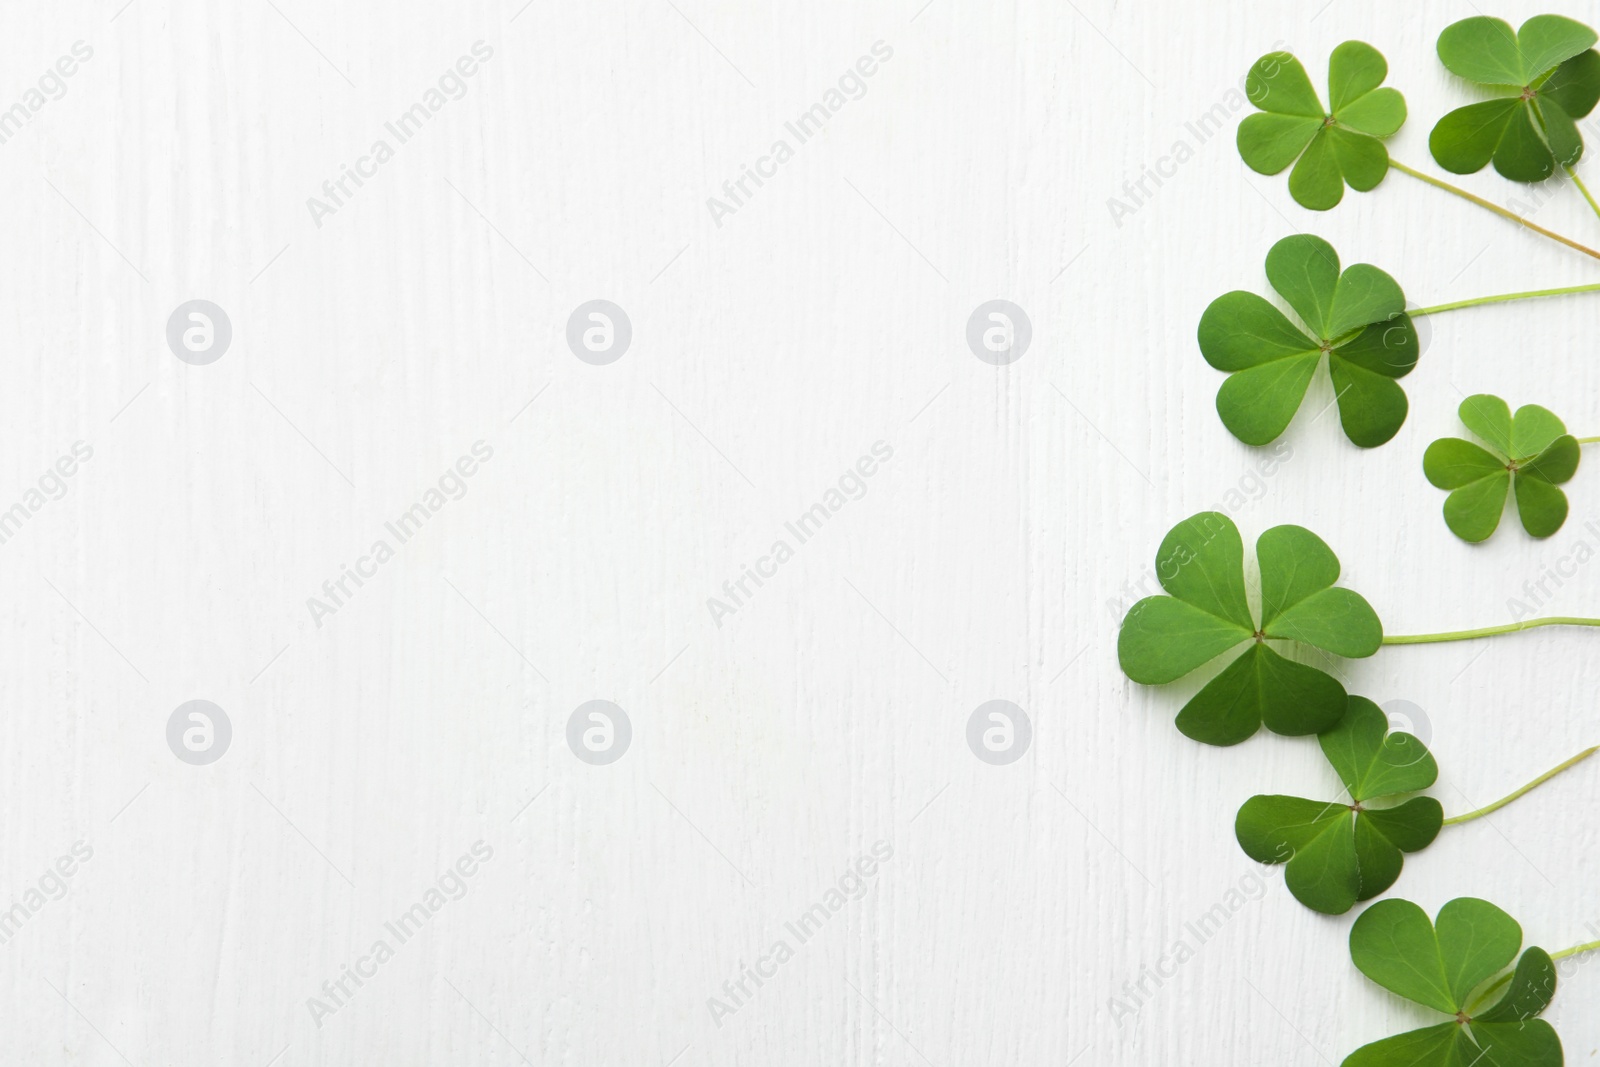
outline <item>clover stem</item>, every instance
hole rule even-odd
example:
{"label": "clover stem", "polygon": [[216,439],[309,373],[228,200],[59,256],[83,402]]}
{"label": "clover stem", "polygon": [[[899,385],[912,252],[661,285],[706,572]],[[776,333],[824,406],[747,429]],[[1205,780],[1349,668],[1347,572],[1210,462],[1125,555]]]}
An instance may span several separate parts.
{"label": "clover stem", "polygon": [[[1507,972],[1499,977],[1478,996],[1468,1010],[1469,1016],[1475,1014],[1483,1006],[1501,989],[1511,981],[1515,972]],[[1552,961],[1557,961],[1586,952],[1600,949],[1600,941],[1592,941],[1549,954]]]}
{"label": "clover stem", "polygon": [[1576,438],[1577,443],[1581,445],[1588,444],[1600,443],[1600,436],[1588,437]]}
{"label": "clover stem", "polygon": [[1390,167],[1458,196],[1522,226],[1594,258],[1600,259],[1600,252],[1538,225],[1492,202],[1451,184],[1411,168],[1391,158]]}
{"label": "clover stem", "polygon": [[1597,216],[1600,217],[1600,206],[1589,192],[1573,167],[1569,165],[1565,167],[1567,173]]}
{"label": "clover stem", "polygon": [[1587,952],[1600,949],[1600,939],[1575,946],[1550,954],[1552,959],[1556,961]]}
{"label": "clover stem", "polygon": [[1474,1015],[1489,1002],[1492,997],[1512,979],[1514,972],[1507,972],[1501,976],[1481,993],[1467,1009],[1468,1016]]}
{"label": "clover stem", "polygon": [[1407,314],[1414,318],[1469,307],[1534,298],[1600,291],[1600,283],[1502,294],[1461,300],[1425,308],[1407,310]]}
{"label": "clover stem", "polygon": [[1513,623],[1470,630],[1414,635],[1385,635],[1381,642],[1386,645],[1402,645],[1447,642],[1500,635],[1551,625],[1600,627],[1600,619],[1559,616],[1553,616],[1525,620]]}
{"label": "clover stem", "polygon": [[1589,758],[1600,751],[1600,745],[1585,750],[1542,775],[1503,798],[1487,806],[1468,813],[1443,820],[1443,825],[1449,826],[1462,824],[1492,813],[1507,805],[1565,771]]}

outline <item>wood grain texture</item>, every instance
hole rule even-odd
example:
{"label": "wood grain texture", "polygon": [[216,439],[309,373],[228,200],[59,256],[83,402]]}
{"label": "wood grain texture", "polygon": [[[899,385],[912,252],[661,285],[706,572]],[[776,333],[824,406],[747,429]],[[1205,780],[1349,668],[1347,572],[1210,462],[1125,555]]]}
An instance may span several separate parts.
{"label": "wood grain texture", "polygon": [[[1568,527],[1543,544],[1510,529],[1478,548],[1449,537],[1419,459],[1472,391],[1552,406],[1577,433],[1600,433],[1592,300],[1471,309],[1430,321],[1407,424],[1387,448],[1359,453],[1337,432],[1320,382],[1273,476],[1220,426],[1193,330],[1205,303],[1229,288],[1261,288],[1266,248],[1299,229],[1393,273],[1416,304],[1593,279],[1592,263],[1400,175],[1320,216],[1238,161],[1228,96],[1252,60],[1278,43],[1321,73],[1335,44],[1356,37],[1383,49],[1412,112],[1393,154],[1427,169],[1431,122],[1468,96],[1437,64],[1433,40],[1467,5],[1110,3],[746,4],[721,0],[465,4],[71,0],[6,9],[0,41],[0,108],[19,99],[80,40],[94,53],[1,149],[0,511],[82,441],[94,453],[0,550],[6,596],[0,902],[21,901],[80,840],[93,854],[0,948],[5,1064],[519,1064],[1325,1064],[1418,1018],[1349,966],[1346,919],[1312,916],[1241,854],[1230,828],[1246,796],[1330,785],[1313,745],[1267,736],[1224,752],[1188,743],[1170,724],[1185,692],[1132,686],[1114,662],[1119,606],[1175,520],[1223,503],[1250,537],[1282,521],[1316,528],[1396,633],[1495,623],[1564,556],[1600,548],[1600,475],[1579,470]],[[1347,670],[1351,691],[1424,709],[1450,814],[1484,803],[1600,738],[1593,635],[1549,630],[1482,644],[1390,649]],[[1429,908],[1466,893],[1494,899],[1551,949],[1597,936],[1595,772],[1585,769],[1409,858],[1398,891]],[[718,625],[707,607],[880,442],[893,450],[857,494]],[[893,54],[721,224],[707,208],[878,43]],[[307,609],[479,442],[493,454],[329,616]],[[1020,762],[982,764],[964,740],[972,709],[998,697],[1026,708],[1036,733]],[[1032,347],[1005,368],[978,361],[963,336],[974,307],[1000,297],[1027,309]],[[567,350],[568,314],[595,297],[625,308],[634,340],[617,363],[592,367]],[[218,362],[192,367],[166,348],[168,315],[194,297],[226,309],[234,340]],[[168,716],[197,697],[226,709],[234,739],[218,763],[189,767],[167,748]],[[567,748],[567,717],[592,698],[624,707],[634,735],[621,761],[591,767]],[[1573,1063],[1600,1049],[1597,968],[1573,965],[1551,1012]],[[386,131],[482,41],[492,52],[405,143]],[[707,1006],[783,938],[794,953],[727,1018]],[[320,221],[306,205],[386,137],[394,153]],[[1539,222],[1592,239],[1598,224],[1572,188],[1549,187]],[[1596,614],[1600,567],[1580,566],[1546,597],[1549,612]],[[393,951],[330,1015],[307,1007],[383,939]],[[1173,172],[1120,219],[1108,204],[1157,164]],[[1483,174],[1462,183],[1500,202],[1531,194]],[[822,901],[828,917],[802,944],[785,926]],[[403,942],[385,926],[422,902],[429,918]],[[1229,916],[1199,945],[1189,927],[1222,903]],[[893,852],[869,876],[847,877],[877,841]],[[1543,9],[1519,0],[1492,11],[1516,22]],[[1143,980],[1135,1018],[1111,1006]]]}

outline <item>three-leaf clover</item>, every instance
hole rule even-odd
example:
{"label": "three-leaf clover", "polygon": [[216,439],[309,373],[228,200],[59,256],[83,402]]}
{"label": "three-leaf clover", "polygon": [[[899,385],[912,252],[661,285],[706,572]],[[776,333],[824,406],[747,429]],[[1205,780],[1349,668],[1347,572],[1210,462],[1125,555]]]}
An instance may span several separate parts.
{"label": "three-leaf clover", "polygon": [[1491,903],[1473,898],[1458,898],[1443,905],[1434,923],[1419,906],[1397,898],[1376,903],[1354,922],[1350,936],[1352,962],[1370,979],[1399,996],[1454,1017],[1448,1021],[1368,1044],[1343,1060],[1344,1067],[1558,1067],[1564,1061],[1560,1041],[1550,1024],[1538,1018],[1554,997],[1557,974],[1550,955],[1532,946],[1520,958],[1505,995],[1493,1006],[1479,1012],[1470,994],[1517,957],[1523,932],[1515,920]]}
{"label": "three-leaf clover", "polygon": [[1403,855],[1431,845],[1443,825],[1443,810],[1437,799],[1418,796],[1396,806],[1368,807],[1368,803],[1427,788],[1437,780],[1437,764],[1421,741],[1408,733],[1390,733],[1386,716],[1370,699],[1351,695],[1344,720],[1318,737],[1322,750],[1348,791],[1348,799],[1324,802],[1289,796],[1254,796],[1243,805],[1236,820],[1236,835],[1243,850],[1259,863],[1287,863],[1284,880],[1294,897],[1311,909],[1328,914],[1344,914],[1358,901],[1370,899],[1391,887],[1402,871]]}
{"label": "three-leaf clover", "polygon": [[1260,58],[1246,77],[1246,94],[1261,113],[1246,117],[1237,130],[1237,146],[1245,163],[1259,173],[1273,176],[1295,162],[1289,180],[1290,193],[1303,207],[1326,211],[1341,202],[1345,184],[1363,193],[1376,187],[1388,172],[1389,156],[1380,139],[1394,135],[1407,118],[1404,99],[1396,89],[1381,86],[1388,72],[1383,54],[1361,41],[1346,41],[1332,51],[1329,66],[1329,110],[1325,110],[1301,63],[1287,52],[1274,52]]}
{"label": "three-leaf clover", "polygon": [[1568,515],[1569,503],[1559,485],[1571,479],[1581,459],[1579,443],[1552,412],[1538,405],[1523,405],[1513,416],[1506,401],[1493,395],[1482,394],[1469,397],[1459,407],[1460,418],[1489,448],[1456,437],[1435,440],[1424,454],[1424,473],[1437,488],[1451,490],[1443,507],[1446,524],[1457,536],[1469,542],[1482,542],[1496,530],[1504,511],[1507,497],[1514,489],[1518,511],[1524,528],[1534,537],[1547,537],[1559,530]]}
{"label": "three-leaf clover", "polygon": [[1415,368],[1420,345],[1400,287],[1386,272],[1367,264],[1355,264],[1341,271],[1338,253],[1322,238],[1300,234],[1281,239],[1267,253],[1265,268],[1269,283],[1299,317],[1298,326],[1273,304],[1255,293],[1236,289],[1214,300],[1203,313],[1198,330],[1199,347],[1210,366],[1228,372],[1215,403],[1224,425],[1239,439],[1253,445],[1264,445],[1282,434],[1300,406],[1317,368],[1326,355],[1344,432],[1357,446],[1374,447],[1390,440],[1404,422],[1409,408],[1405,392],[1395,381]]}
{"label": "three-leaf clover", "polygon": [[1594,29],[1556,14],[1530,18],[1515,32],[1504,20],[1479,16],[1456,22],[1442,32],[1436,46],[1441,60],[1450,71],[1472,82],[1513,93],[1459,108],[1442,117],[1429,136],[1430,151],[1443,169],[1460,174],[1476,172],[1491,160],[1501,176],[1521,182],[1538,182],[1550,177],[1557,165],[1571,166],[1582,156],[1583,144],[1575,120],[1588,115],[1600,98],[1600,55],[1591,49],[1598,39]]}
{"label": "three-leaf clover", "polygon": [[1338,722],[1345,712],[1348,696],[1340,683],[1322,670],[1285,658],[1271,644],[1292,641],[1348,658],[1371,656],[1382,645],[1382,625],[1367,601],[1351,590],[1334,587],[1341,565],[1331,549],[1311,531],[1290,524],[1269,529],[1258,538],[1256,552],[1260,573],[1260,624],[1256,622],[1245,588],[1243,543],[1236,525],[1222,513],[1205,511],[1177,524],[1163,540],[1156,561],[1157,578],[1171,596],[1148,596],[1131,607],[1119,632],[1118,657],[1123,670],[1135,683],[1164,685],[1243,645],[1244,651],[1188,701],[1176,718],[1179,730],[1196,741],[1217,745],[1234,745],[1252,736],[1263,723],[1274,732],[1290,735],[1317,734]]}

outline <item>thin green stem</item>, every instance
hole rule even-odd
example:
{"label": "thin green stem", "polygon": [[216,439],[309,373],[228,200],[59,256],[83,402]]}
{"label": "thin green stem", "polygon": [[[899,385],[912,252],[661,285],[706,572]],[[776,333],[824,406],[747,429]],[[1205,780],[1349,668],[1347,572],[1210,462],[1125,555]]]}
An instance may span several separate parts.
{"label": "thin green stem", "polygon": [[[1507,972],[1501,976],[1481,993],[1467,1010],[1469,1016],[1475,1015],[1489,1001],[1491,997],[1511,981],[1515,972]],[[1550,954],[1551,961],[1557,961],[1600,948],[1600,941],[1592,941]]]}
{"label": "thin green stem", "polygon": [[1580,191],[1597,217],[1600,217],[1600,205],[1590,193],[1572,166],[1565,166],[1566,172]]}
{"label": "thin green stem", "polygon": [[1437,643],[1473,639],[1517,632],[1551,625],[1600,627],[1600,619],[1558,616],[1531,619],[1502,625],[1459,631],[1411,635],[1386,635],[1383,639],[1384,645],[1397,645]]}
{"label": "thin green stem", "polygon": [[1556,961],[1587,952],[1600,949],[1600,939],[1571,947],[1551,954],[1552,960]]}
{"label": "thin green stem", "polygon": [[1490,814],[1509,804],[1563,772],[1591,757],[1600,750],[1600,746],[1594,746],[1569,759],[1503,798],[1487,806],[1465,814],[1443,820],[1445,826],[1459,825]]}
{"label": "thin green stem", "polygon": [[1469,1017],[1476,1015],[1490,1000],[1497,992],[1511,981],[1514,971],[1503,974],[1484,990],[1467,1008],[1467,1013]]}
{"label": "thin green stem", "polygon": [[1590,437],[1576,438],[1578,444],[1582,445],[1587,444],[1600,443],[1600,436],[1594,436]]}
{"label": "thin green stem", "polygon": [[1600,252],[1538,225],[1501,206],[1458,187],[1411,168],[1391,158],[1390,166],[1394,169],[1467,200],[1506,219],[1558,242],[1593,258],[1600,259]]}
{"label": "thin green stem", "polygon": [[1600,283],[1511,293],[1461,300],[1425,308],[1409,310],[1407,314],[1414,318],[1469,307],[1527,299],[1600,291]]}

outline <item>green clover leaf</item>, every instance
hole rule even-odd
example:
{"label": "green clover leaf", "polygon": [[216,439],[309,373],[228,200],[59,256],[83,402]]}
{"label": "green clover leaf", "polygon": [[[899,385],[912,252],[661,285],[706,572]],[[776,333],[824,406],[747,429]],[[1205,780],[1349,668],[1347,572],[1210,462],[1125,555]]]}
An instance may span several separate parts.
{"label": "green clover leaf", "polygon": [[1398,90],[1381,86],[1387,75],[1387,62],[1379,51],[1360,41],[1347,41],[1335,48],[1329,62],[1329,110],[1325,110],[1301,63],[1288,52],[1273,52],[1256,61],[1246,77],[1246,94],[1260,112],[1246,117],[1237,130],[1237,146],[1245,163],[1260,174],[1275,175],[1294,162],[1289,181],[1290,194],[1304,207],[1326,211],[1341,202],[1345,185],[1363,192],[1376,188],[1388,172],[1389,156],[1381,140],[1396,133],[1407,117],[1405,102]]}
{"label": "green clover leaf", "polygon": [[1406,418],[1409,401],[1396,380],[1410,373],[1417,361],[1420,345],[1400,287],[1388,274],[1368,264],[1355,264],[1341,271],[1338,253],[1322,238],[1300,234],[1279,240],[1268,253],[1265,266],[1268,282],[1300,318],[1299,326],[1263,296],[1237,289],[1214,300],[1203,313],[1197,333],[1201,353],[1212,367],[1230,373],[1217,395],[1216,406],[1224,425],[1239,439],[1251,445],[1267,444],[1282,434],[1301,405],[1314,373],[1326,355],[1344,433],[1359,447],[1374,447],[1391,440]]}
{"label": "green clover leaf", "polygon": [[1424,789],[1437,781],[1437,764],[1421,741],[1408,733],[1389,733],[1387,717],[1370,699],[1351,695],[1345,716],[1336,727],[1318,736],[1323,752],[1349,793],[1349,801],[1320,802],[1289,796],[1254,796],[1243,805],[1236,820],[1236,836],[1243,850],[1259,863],[1287,863],[1284,880],[1297,901],[1324,914],[1344,914],[1358,901],[1370,899],[1391,887],[1403,869],[1403,853],[1416,852],[1432,843],[1443,825],[1443,807],[1432,797],[1417,797],[1394,806],[1368,807],[1369,802]]}
{"label": "green clover leaf", "polygon": [[1553,999],[1557,977],[1553,960],[1543,949],[1532,947],[1521,955],[1504,996],[1493,1006],[1479,1012],[1469,995],[1518,956],[1523,931],[1514,919],[1490,903],[1472,898],[1459,898],[1444,904],[1433,923],[1422,909],[1409,901],[1393,899],[1374,904],[1354,922],[1350,936],[1352,962],[1369,978],[1393,993],[1456,1018],[1367,1045],[1345,1058],[1344,1067],[1560,1067],[1564,1056],[1558,1036],[1548,1022],[1537,1018]]}
{"label": "green clover leaf", "polygon": [[1319,537],[1302,527],[1286,525],[1267,530],[1256,542],[1260,577],[1260,626],[1256,622],[1245,588],[1243,542],[1235,524],[1224,514],[1206,511],[1177,524],[1163,540],[1156,562],[1157,577],[1170,596],[1145,597],[1130,609],[1119,632],[1118,657],[1125,674],[1140,684],[1163,684],[1177,680],[1227,652],[1246,645],[1245,650],[1189,700],[1177,717],[1178,730],[1197,741],[1228,746],[1248,739],[1263,725],[1282,735],[1316,734],[1336,724],[1346,712],[1347,694],[1338,681],[1321,670],[1287,659],[1270,644],[1293,641],[1346,658],[1371,656],[1382,644],[1382,625],[1368,603],[1355,592],[1333,586],[1340,573],[1339,559]]}
{"label": "green clover leaf", "polygon": [[1514,181],[1537,182],[1551,177],[1557,165],[1572,166],[1582,157],[1583,143],[1575,121],[1588,115],[1600,98],[1600,54],[1593,50],[1598,35],[1589,27],[1561,16],[1541,15],[1530,19],[1515,33],[1506,21],[1480,16],[1458,21],[1442,31],[1436,46],[1441,60],[1451,72],[1482,86],[1512,90],[1512,94],[1461,107],[1442,117],[1429,136],[1430,151],[1441,167],[1456,174],[1475,173],[1492,160],[1499,174]]}
{"label": "green clover leaf", "polygon": [[1559,485],[1573,477],[1581,456],[1579,443],[1552,412],[1537,405],[1525,405],[1512,414],[1505,400],[1485,393],[1466,398],[1458,410],[1463,423],[1490,447],[1457,438],[1436,439],[1424,453],[1424,472],[1433,486],[1450,491],[1443,508],[1447,526],[1461,539],[1474,543],[1484,541],[1497,529],[1509,494],[1514,491],[1519,515],[1526,532],[1537,538],[1549,537],[1560,529],[1568,515],[1569,503]]}

